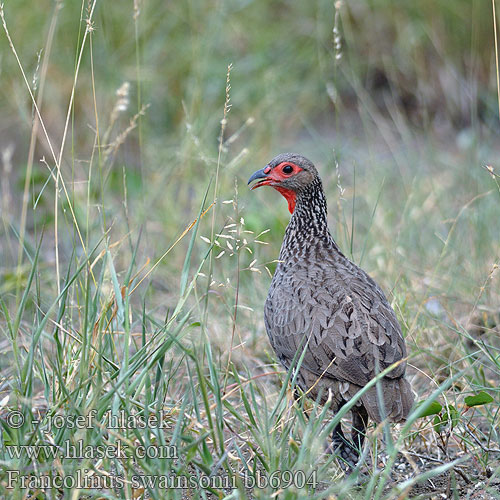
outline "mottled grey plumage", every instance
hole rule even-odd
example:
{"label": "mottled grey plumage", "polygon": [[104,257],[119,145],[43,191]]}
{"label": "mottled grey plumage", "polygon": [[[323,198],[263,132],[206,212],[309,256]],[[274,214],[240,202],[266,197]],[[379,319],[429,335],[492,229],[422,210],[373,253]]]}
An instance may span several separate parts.
{"label": "mottled grey plumage", "polygon": [[[330,396],[332,410],[335,412],[378,373],[392,364],[406,357],[405,343],[395,314],[379,286],[361,269],[344,256],[330,234],[327,222],[327,206],[321,181],[313,164],[302,156],[288,153],[275,157],[262,172],[272,175],[273,169],[282,168],[285,161],[299,167],[297,174],[267,184],[294,192],[296,196],[295,209],[286,230],[277,265],[265,305],[264,315],[266,328],[272,346],[280,362],[288,369],[297,351],[307,345],[306,352],[299,370],[298,382],[302,390],[315,400],[321,391],[323,402]],[[361,448],[368,417],[379,423],[385,416],[397,423],[405,419],[413,403],[413,395],[409,384],[404,377],[406,364],[404,360],[382,380],[383,407],[381,409],[375,386],[364,395],[353,409],[353,440],[356,448]],[[357,461],[357,453],[344,437],[339,426],[334,433],[334,444],[340,456],[351,463]],[[264,173],[256,174],[251,178],[264,178]]]}

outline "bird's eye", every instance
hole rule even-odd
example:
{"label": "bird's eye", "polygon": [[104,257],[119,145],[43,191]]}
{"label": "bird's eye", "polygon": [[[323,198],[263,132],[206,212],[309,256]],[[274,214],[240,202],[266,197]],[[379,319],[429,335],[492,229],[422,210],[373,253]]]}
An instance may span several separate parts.
{"label": "bird's eye", "polygon": [[282,172],[286,174],[289,174],[293,172],[293,167],[290,165],[286,165],[282,168]]}

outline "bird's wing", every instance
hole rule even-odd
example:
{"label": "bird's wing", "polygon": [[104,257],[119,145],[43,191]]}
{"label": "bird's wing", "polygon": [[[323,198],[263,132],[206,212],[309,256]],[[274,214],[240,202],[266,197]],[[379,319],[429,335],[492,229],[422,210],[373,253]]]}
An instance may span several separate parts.
{"label": "bird's wing", "polygon": [[[379,287],[358,267],[358,272],[349,276],[349,281],[339,286],[338,277],[330,279],[320,272],[312,276],[310,270],[305,270],[302,277],[299,272],[283,277],[271,287],[265,307],[265,322],[271,343],[281,362],[288,368],[297,350],[307,342],[308,347],[302,363],[303,367],[319,376],[325,376],[363,386],[380,371],[406,356],[405,346],[399,325],[393,311]],[[406,369],[404,361],[387,376],[393,378],[401,377]]]}

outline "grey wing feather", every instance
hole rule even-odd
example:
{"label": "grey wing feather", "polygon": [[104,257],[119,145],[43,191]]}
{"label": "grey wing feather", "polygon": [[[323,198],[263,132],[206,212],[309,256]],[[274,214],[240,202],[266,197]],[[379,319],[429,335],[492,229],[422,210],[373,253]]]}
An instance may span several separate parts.
{"label": "grey wing feather", "polygon": [[[353,278],[346,290],[337,286],[334,279],[321,282],[321,286],[294,287],[292,282],[286,283],[292,276],[283,276],[284,281],[271,288],[265,307],[265,318],[266,328],[272,345],[282,363],[288,368],[298,348],[308,340],[308,348],[301,365],[313,373],[363,386],[374,377],[376,373],[406,356],[404,341],[395,315],[380,289],[361,269],[362,274],[360,282]],[[391,378],[398,378],[404,374],[405,365],[404,361],[387,376]],[[374,286],[368,288],[363,282],[367,277]]]}

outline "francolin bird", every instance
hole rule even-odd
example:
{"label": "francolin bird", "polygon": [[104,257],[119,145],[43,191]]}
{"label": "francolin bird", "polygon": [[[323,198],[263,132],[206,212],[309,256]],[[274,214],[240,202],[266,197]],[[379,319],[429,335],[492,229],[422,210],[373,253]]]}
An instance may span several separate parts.
{"label": "francolin bird", "polygon": [[316,400],[321,393],[321,404],[331,398],[331,408],[335,413],[375,376],[395,362],[402,361],[379,382],[382,390],[377,392],[376,384],[360,398],[352,409],[352,442],[345,437],[339,424],[333,431],[331,448],[349,472],[357,462],[362,446],[369,417],[379,424],[385,417],[394,422],[401,422],[407,417],[413,402],[412,390],[405,377],[406,361],[406,347],[397,318],[380,287],[360,268],[343,255],[329,232],[327,221],[327,204],[320,177],[313,163],[301,155],[286,153],[277,156],[264,168],[255,172],[249,179],[248,184],[257,181],[252,188],[270,185],[285,197],[292,215],[286,230],[278,261],[265,304],[264,313],[265,326],[272,346],[280,362],[288,370],[298,350],[306,349],[297,377],[298,385],[310,397]]}

